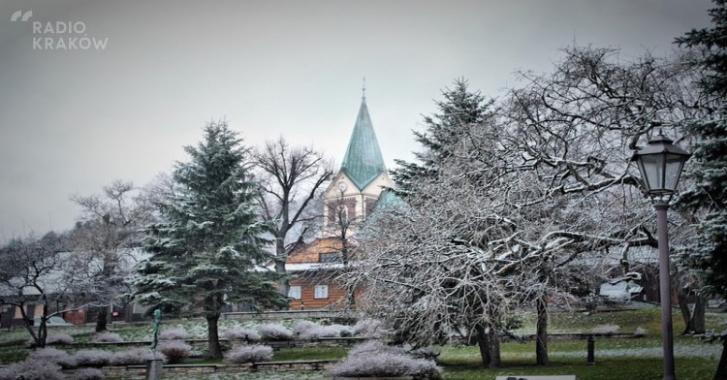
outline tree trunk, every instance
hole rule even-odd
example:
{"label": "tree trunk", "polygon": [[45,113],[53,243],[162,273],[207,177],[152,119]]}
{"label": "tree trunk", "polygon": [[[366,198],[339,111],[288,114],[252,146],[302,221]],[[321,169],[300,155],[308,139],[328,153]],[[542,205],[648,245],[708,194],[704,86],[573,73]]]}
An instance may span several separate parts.
{"label": "tree trunk", "polygon": [[716,373],[714,379],[715,380],[727,380],[727,337],[723,337],[723,349]]}
{"label": "tree trunk", "polygon": [[704,296],[700,294],[695,295],[695,303],[693,309],[690,309],[688,302],[688,293],[680,289],[677,293],[677,297],[681,313],[685,323],[685,328],[683,334],[695,333],[696,334],[702,334],[706,331],[705,324],[706,301]]}
{"label": "tree trunk", "polygon": [[687,334],[693,330],[692,326],[690,325],[691,319],[691,314],[688,303],[688,295],[687,291],[680,286],[677,287],[679,288],[675,291],[676,293],[678,304],[682,317],[684,321],[685,327],[683,334]]}
{"label": "tree trunk", "polygon": [[500,342],[499,337],[497,331],[493,326],[489,326],[488,333],[488,338],[490,350],[490,359],[489,368],[499,368],[501,364],[500,346]]}
{"label": "tree trunk", "polygon": [[43,294],[43,309],[42,314],[40,318],[40,325],[38,328],[38,338],[39,342],[38,346],[42,348],[46,346],[47,338],[47,321],[49,310],[47,297]]}
{"label": "tree trunk", "polygon": [[109,314],[107,306],[102,306],[97,308],[97,317],[95,331],[100,332],[107,331],[108,319]]}
{"label": "tree trunk", "polygon": [[275,264],[275,269],[277,274],[281,276],[279,284],[279,291],[282,296],[288,297],[289,287],[289,281],[286,275],[285,265],[285,261],[280,261],[276,259]]}
{"label": "tree trunk", "polygon": [[476,339],[479,349],[483,366],[489,366],[491,361],[491,355],[490,350],[491,348],[489,343],[488,336],[486,330],[483,326],[479,325],[475,327],[476,333]]}
{"label": "tree trunk", "polygon": [[701,334],[705,333],[705,321],[706,301],[704,295],[701,294],[697,294],[694,308],[691,317],[691,321],[692,331],[697,334]]}
{"label": "tree trunk", "polygon": [[547,329],[548,321],[547,302],[546,295],[543,295],[536,300],[537,318],[536,331],[536,365],[549,365],[548,350],[547,346],[548,344],[548,334]]}
{"label": "tree trunk", "polygon": [[208,357],[212,359],[220,359],[223,357],[221,348],[219,340],[218,327],[219,314],[212,315],[208,315],[206,316],[208,331]]}

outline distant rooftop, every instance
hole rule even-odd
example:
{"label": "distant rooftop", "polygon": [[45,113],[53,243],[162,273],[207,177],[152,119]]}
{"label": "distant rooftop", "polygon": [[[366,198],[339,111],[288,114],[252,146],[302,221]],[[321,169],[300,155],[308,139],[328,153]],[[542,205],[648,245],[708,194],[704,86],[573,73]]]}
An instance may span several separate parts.
{"label": "distant rooftop", "polygon": [[361,191],[380,175],[386,172],[386,169],[382,155],[373,127],[366,103],[365,96],[362,100],[353,131],[344,158],[341,169],[358,188]]}

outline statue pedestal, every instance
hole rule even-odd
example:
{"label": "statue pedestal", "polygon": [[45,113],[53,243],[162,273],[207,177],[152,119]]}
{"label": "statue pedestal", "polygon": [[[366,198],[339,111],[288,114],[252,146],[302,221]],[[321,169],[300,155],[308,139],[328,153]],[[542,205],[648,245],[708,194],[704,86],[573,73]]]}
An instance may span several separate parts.
{"label": "statue pedestal", "polygon": [[163,367],[163,363],[162,359],[155,359],[147,361],[147,365],[146,380],[157,380],[161,379],[161,375]]}

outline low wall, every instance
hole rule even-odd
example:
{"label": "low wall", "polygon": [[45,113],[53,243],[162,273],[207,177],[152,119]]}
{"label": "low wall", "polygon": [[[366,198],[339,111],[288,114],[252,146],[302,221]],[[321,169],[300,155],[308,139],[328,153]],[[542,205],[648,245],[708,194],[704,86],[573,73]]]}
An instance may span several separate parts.
{"label": "low wall", "polygon": [[[242,372],[256,372],[260,371],[281,372],[293,371],[297,372],[316,371],[324,370],[328,366],[337,362],[330,360],[306,360],[302,361],[278,361],[251,363],[238,365],[232,364],[167,364],[163,366],[162,378],[173,378],[181,376],[188,376],[218,374],[234,374]],[[134,365],[132,366],[107,366],[102,368],[107,379],[121,379],[142,380],[146,378],[146,366],[140,365]],[[65,373],[72,376],[76,370],[63,371]]]}

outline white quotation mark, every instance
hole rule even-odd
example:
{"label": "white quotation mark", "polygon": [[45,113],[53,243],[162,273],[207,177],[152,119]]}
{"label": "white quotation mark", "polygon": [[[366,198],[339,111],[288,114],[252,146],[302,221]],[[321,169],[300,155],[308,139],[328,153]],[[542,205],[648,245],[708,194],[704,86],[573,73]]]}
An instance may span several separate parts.
{"label": "white quotation mark", "polygon": [[19,20],[23,22],[27,22],[32,16],[32,10],[27,11],[23,13],[23,11],[21,10],[17,10],[12,14],[10,18],[11,22],[15,22]]}

